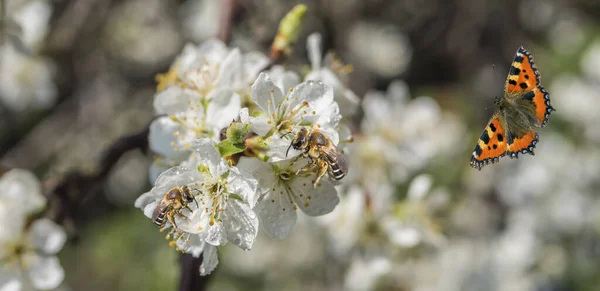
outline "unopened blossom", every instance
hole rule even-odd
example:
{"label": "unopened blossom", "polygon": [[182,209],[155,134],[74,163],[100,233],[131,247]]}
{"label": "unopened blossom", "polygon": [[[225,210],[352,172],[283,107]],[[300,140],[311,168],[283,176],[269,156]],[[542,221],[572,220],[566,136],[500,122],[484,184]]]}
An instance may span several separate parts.
{"label": "unopened blossom", "polygon": [[[259,111],[251,121],[252,128],[257,134],[267,137],[266,141],[270,149],[269,155],[272,162],[287,159],[286,152],[293,136],[283,138],[286,133],[295,133],[300,127],[310,127],[324,132],[331,140],[334,145],[338,144],[339,139],[337,127],[341,117],[337,103],[333,99],[333,93],[332,88],[319,81],[307,81],[299,84],[292,88],[284,89],[277,86],[266,73],[261,73],[252,86],[252,98],[257,105]],[[299,153],[294,153],[291,157]]]}
{"label": "unopened blossom", "polygon": [[235,167],[229,165],[219,154],[215,148],[215,142],[210,139],[205,138],[193,142],[191,146],[192,154],[189,160],[164,172],[159,176],[152,189],[138,198],[135,205],[143,210],[145,215],[151,219],[153,212],[166,193],[174,187],[190,186],[198,204],[190,203],[191,212],[182,208],[175,217],[177,228],[171,232],[172,238],[181,250],[196,256],[208,251],[200,273],[208,274],[215,268],[218,262],[214,246],[225,245],[228,241],[245,250],[250,249],[258,232],[258,219],[252,209],[255,205],[258,198],[256,194],[257,182],[251,175]]}
{"label": "unopened blossom", "polygon": [[[353,91],[347,88],[347,75],[351,70],[351,66],[343,66],[340,61],[335,59],[334,54],[328,54],[324,60],[322,56],[322,36],[318,33],[312,33],[307,40],[307,48],[312,69],[310,73],[306,75],[305,80],[319,80],[333,88],[334,98],[339,105],[342,116],[350,116],[357,112],[359,105],[359,99]],[[324,61],[324,66],[321,65]]]}

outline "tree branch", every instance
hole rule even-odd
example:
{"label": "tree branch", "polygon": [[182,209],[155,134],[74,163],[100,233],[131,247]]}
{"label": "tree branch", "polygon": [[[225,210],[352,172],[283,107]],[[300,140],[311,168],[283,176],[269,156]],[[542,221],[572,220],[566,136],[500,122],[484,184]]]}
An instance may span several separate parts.
{"label": "tree branch", "polygon": [[148,142],[149,124],[139,132],[128,136],[122,137],[110,146],[101,156],[99,163],[99,168],[93,173],[89,173],[78,171],[73,171],[68,173],[59,181],[47,181],[46,185],[51,184],[55,184],[51,189],[45,193],[50,203],[48,210],[52,219],[66,227],[70,232],[72,239],[78,239],[78,234],[73,224],[73,220],[82,201],[86,200],[98,193],[106,179],[108,174],[123,154],[132,150],[137,149],[147,150]]}
{"label": "tree branch", "polygon": [[199,258],[195,258],[189,254],[181,254],[180,258],[181,272],[180,282],[178,290],[181,291],[194,291],[205,290],[210,279],[209,275],[205,276],[199,276],[199,269],[203,258],[202,254]]}

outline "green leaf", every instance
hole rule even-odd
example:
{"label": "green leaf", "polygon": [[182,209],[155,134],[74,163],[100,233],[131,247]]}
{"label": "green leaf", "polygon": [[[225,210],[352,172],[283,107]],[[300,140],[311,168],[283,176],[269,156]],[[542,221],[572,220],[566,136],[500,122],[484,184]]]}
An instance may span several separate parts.
{"label": "green leaf", "polygon": [[230,140],[228,139],[223,141],[222,141],[216,145],[217,150],[218,150],[221,157],[226,157],[242,152],[246,149],[246,147],[245,143],[234,143]]}

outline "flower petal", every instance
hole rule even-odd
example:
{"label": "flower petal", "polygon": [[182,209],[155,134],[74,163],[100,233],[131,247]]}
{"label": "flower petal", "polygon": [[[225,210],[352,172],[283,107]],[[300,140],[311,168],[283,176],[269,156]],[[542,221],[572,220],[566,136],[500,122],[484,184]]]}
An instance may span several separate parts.
{"label": "flower petal", "polygon": [[261,109],[267,113],[271,112],[275,112],[276,104],[281,104],[283,100],[283,95],[281,91],[271,80],[270,76],[265,73],[261,73],[256,80],[252,86],[252,98],[255,102]]}
{"label": "flower petal", "polygon": [[4,270],[3,269],[1,273],[0,271],[0,291],[20,291],[23,289],[23,285],[21,281],[21,279],[18,274]]}
{"label": "flower petal", "polygon": [[257,51],[252,52],[244,53],[243,60],[243,74],[247,77],[243,81],[247,84],[251,84],[256,78],[261,71],[268,65],[270,61],[268,57],[263,54],[264,53]]}
{"label": "flower petal", "polygon": [[228,178],[228,187],[227,185],[228,192],[236,194],[240,196],[244,201],[250,205],[250,207],[254,207],[258,199],[257,191],[258,181],[250,174],[236,167],[231,167]]}
{"label": "flower petal", "polygon": [[66,232],[58,225],[52,221],[43,217],[42,219],[36,220],[31,226],[29,234],[29,240],[37,250],[41,251],[46,254],[55,254],[61,250],[66,240]]}
{"label": "flower petal", "polygon": [[208,275],[215,269],[218,264],[217,248],[214,246],[209,245],[205,245],[203,253],[203,259],[199,269],[200,275],[205,276],[203,275]]}
{"label": "flower petal", "polygon": [[313,33],[308,36],[307,41],[307,49],[309,56],[309,60],[311,64],[312,70],[318,70],[321,68],[322,54],[321,50],[322,48],[322,35],[319,33]]}
{"label": "flower petal", "polygon": [[180,129],[180,125],[172,120],[168,116],[165,116],[154,119],[151,123],[149,130],[148,140],[149,144],[149,148],[154,152],[162,156],[167,157],[175,158],[186,153],[184,153],[175,151],[174,146],[177,142],[174,133]]}
{"label": "flower petal", "polygon": [[50,257],[38,257],[31,266],[28,271],[29,277],[33,285],[37,289],[42,290],[46,290],[53,289],[59,286],[62,282],[64,278],[64,271],[56,257],[52,256]]}
{"label": "flower petal", "polygon": [[201,96],[194,91],[184,89],[178,86],[171,86],[166,89],[160,92],[155,95],[153,104],[155,112],[159,115],[166,114],[174,114],[178,112],[186,111],[189,107],[190,102],[200,100]]}
{"label": "flower petal", "polygon": [[227,242],[227,231],[223,224],[219,222],[215,222],[214,225],[208,227],[206,234],[206,237],[204,238],[205,242],[215,246],[221,245],[225,245]]}
{"label": "flower petal", "polygon": [[295,72],[291,71],[286,71],[283,66],[279,65],[274,65],[268,72],[269,76],[271,77],[272,81],[276,86],[282,90],[284,94],[292,89],[300,83],[300,77]]}
{"label": "flower petal", "polygon": [[197,140],[193,142],[192,147],[197,155],[200,164],[204,165],[208,167],[213,178],[219,177],[229,170],[229,167],[221,157],[215,148],[216,143],[212,140],[207,138],[202,138],[204,139]]}
{"label": "flower petal", "polygon": [[198,59],[203,59],[210,64],[218,63],[222,61],[226,56],[229,50],[225,44],[220,40],[216,38],[212,38],[204,41],[198,48]]}
{"label": "flower petal", "polygon": [[18,211],[23,213],[26,215],[39,210],[46,205],[46,200],[41,191],[41,184],[35,175],[27,170],[17,169],[12,169],[3,175],[0,180],[0,202],[10,206],[12,210],[10,212]]}
{"label": "flower petal", "polygon": [[181,238],[176,242],[176,246],[182,251],[188,254],[191,254],[193,257],[198,258],[203,252],[206,245],[206,244],[203,240],[199,235],[192,235],[188,238],[190,239],[185,239]]}
{"label": "flower petal", "polygon": [[232,242],[243,250],[250,250],[256,238],[258,231],[258,226],[259,222],[257,217],[253,210],[246,204],[235,200],[230,200],[227,209],[223,213],[224,226],[226,227],[228,240]]}
{"label": "flower petal", "polygon": [[339,202],[336,189],[324,176],[315,189],[313,188],[312,179],[314,178],[312,175],[308,177],[299,176],[294,177],[290,184],[290,189],[292,193],[292,196],[298,207],[302,209],[305,214],[312,216],[320,216],[331,212]]}
{"label": "flower petal", "polygon": [[229,88],[233,86],[237,77],[238,80],[242,70],[242,56],[239,48],[235,48],[226,56],[220,64],[219,76],[218,79],[219,87],[224,88]]}
{"label": "flower petal", "polygon": [[207,116],[206,123],[212,125],[216,128],[217,132],[221,129],[229,125],[238,115],[241,108],[241,100],[240,96],[229,89],[217,89],[212,91],[213,97],[207,108]]}
{"label": "flower petal", "polygon": [[273,238],[282,239],[286,237],[296,223],[297,215],[291,199],[283,187],[275,187],[270,191],[264,195],[262,199],[258,204],[255,210],[259,217],[260,222],[264,231]]}

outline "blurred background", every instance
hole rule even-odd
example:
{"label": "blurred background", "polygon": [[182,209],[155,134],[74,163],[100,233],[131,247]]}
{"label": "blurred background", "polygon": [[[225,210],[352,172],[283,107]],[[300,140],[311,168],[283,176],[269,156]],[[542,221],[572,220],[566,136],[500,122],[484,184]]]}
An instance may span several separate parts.
{"label": "blurred background", "polygon": [[[341,202],[331,215],[316,219],[301,215],[290,236],[280,242],[260,234],[251,252],[225,247],[220,253],[221,264],[210,277],[208,290],[525,290],[547,291],[600,290],[600,93],[600,1],[521,0],[495,1],[435,0],[307,0],[303,1],[243,0],[3,0],[2,5],[2,39],[0,47],[0,165],[4,168],[31,168],[49,187],[71,172],[95,172],[102,152],[122,136],[143,130],[154,117],[152,103],[156,88],[155,75],[166,71],[186,43],[198,43],[223,33],[223,25],[229,25],[225,35],[230,46],[268,53],[280,20],[296,3],[309,6],[298,41],[284,65],[301,73],[310,70],[305,40],[313,31],[322,33],[324,52],[333,51],[342,62],[354,66],[345,83],[361,99],[370,93],[385,99],[397,93],[407,95],[406,108],[424,95],[435,101],[434,126],[430,126],[422,144],[410,144],[421,135],[409,134],[397,145],[423,149],[425,158],[400,170],[398,165],[372,159],[365,147],[375,138],[364,127],[369,108],[364,107],[349,121],[357,139],[350,169],[357,173],[376,166],[391,186],[382,202],[377,191],[366,193],[342,187]],[[179,279],[178,255],[132,201],[149,189],[148,170],[154,156],[136,149],[122,156],[99,187],[79,202],[67,229],[76,230],[78,241],[69,243],[59,255],[66,272],[64,288],[74,290],[175,290]],[[521,44],[533,54],[555,111],[541,134],[535,157],[527,155],[518,160],[505,159],[478,172],[469,166],[469,158],[480,134],[494,110],[493,97],[501,95],[513,56]],[[399,116],[390,116],[388,127],[411,127],[420,120],[407,109]],[[394,205],[383,213],[371,204],[377,202]],[[231,21],[222,21],[229,12]]]}

